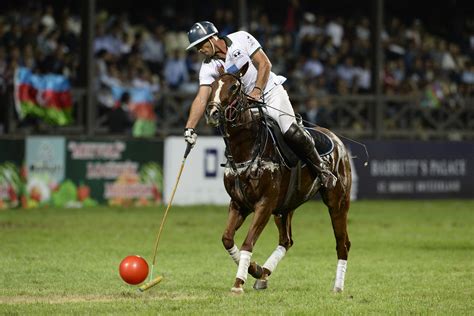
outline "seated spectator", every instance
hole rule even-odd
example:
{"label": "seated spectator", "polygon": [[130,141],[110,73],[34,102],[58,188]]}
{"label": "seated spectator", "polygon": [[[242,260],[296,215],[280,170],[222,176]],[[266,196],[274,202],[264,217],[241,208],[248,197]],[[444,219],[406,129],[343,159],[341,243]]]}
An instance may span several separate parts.
{"label": "seated spectator", "polygon": [[314,48],[311,50],[311,54],[310,56],[306,61],[303,66],[303,72],[307,78],[314,78],[319,76],[323,74],[324,70],[324,66],[322,64],[319,59],[318,49]]}
{"label": "seated spectator", "polygon": [[461,82],[467,85],[474,85],[474,63],[470,62],[467,62],[461,76]]}
{"label": "seated spectator", "polygon": [[189,76],[185,58],[183,57],[181,52],[176,49],[171,54],[166,61],[164,69],[164,78],[166,83],[170,89],[175,90],[179,88],[181,84],[189,80]]}
{"label": "seated spectator", "polygon": [[327,126],[327,123],[325,119],[325,109],[319,105],[318,99],[314,96],[310,96],[306,101],[305,106],[300,114],[303,120],[304,125],[309,127],[313,127],[316,125],[323,126]]}
{"label": "seated spectator", "polygon": [[370,92],[371,84],[371,74],[370,63],[369,59],[364,59],[361,64],[356,67],[356,75],[355,73],[356,80],[356,84],[354,88],[355,88],[357,93],[364,94],[368,93]]}
{"label": "seated spectator", "polygon": [[344,59],[344,63],[339,65],[336,69],[337,73],[337,77],[341,80],[345,81],[346,85],[350,88],[353,84],[353,80],[356,74],[356,70],[354,66],[354,61],[352,57],[348,56]]}
{"label": "seated spectator", "polygon": [[159,25],[154,27],[152,34],[146,39],[142,42],[139,48],[143,58],[147,63],[153,73],[157,73],[161,72],[165,59],[164,35],[165,29],[163,25]]}
{"label": "seated spectator", "polygon": [[327,24],[326,29],[326,33],[332,40],[332,42],[335,47],[339,47],[341,45],[344,34],[343,20],[341,17],[337,17],[337,18],[332,20]]}

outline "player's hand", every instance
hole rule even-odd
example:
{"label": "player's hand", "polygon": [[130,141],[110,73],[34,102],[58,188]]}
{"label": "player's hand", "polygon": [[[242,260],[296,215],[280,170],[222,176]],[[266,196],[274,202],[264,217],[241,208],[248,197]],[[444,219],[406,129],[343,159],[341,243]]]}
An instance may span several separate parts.
{"label": "player's hand", "polygon": [[250,92],[249,97],[255,100],[260,101],[262,99],[263,95],[263,91],[260,89],[256,87],[254,87],[254,89]]}
{"label": "player's hand", "polygon": [[184,138],[187,143],[193,147],[195,144],[197,140],[197,134],[193,128],[185,128],[184,133]]}

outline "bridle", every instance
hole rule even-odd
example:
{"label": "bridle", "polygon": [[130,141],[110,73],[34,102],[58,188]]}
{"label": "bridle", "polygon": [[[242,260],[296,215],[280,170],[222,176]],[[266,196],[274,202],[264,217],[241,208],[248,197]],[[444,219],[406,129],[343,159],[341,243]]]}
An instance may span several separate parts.
{"label": "bridle", "polygon": [[[253,152],[252,157],[248,162],[242,163],[238,163],[238,165],[247,167],[256,161],[260,161],[269,139],[269,134],[267,128],[263,127],[266,119],[263,109],[265,105],[264,102],[257,101],[252,99],[243,91],[243,85],[240,77],[230,73],[223,73],[215,80],[218,80],[225,76],[231,76],[236,82],[230,88],[231,95],[225,103],[213,101],[208,102],[207,108],[212,107],[217,110],[212,115],[214,120],[218,122],[219,129],[226,145],[226,156],[231,167],[235,171],[237,171],[237,166],[232,157],[230,147],[231,149],[229,129],[242,127],[253,124],[261,125],[258,129],[254,139]],[[248,119],[240,119],[245,111],[250,111]],[[256,109],[260,115],[257,116],[252,109]],[[211,114],[206,111],[207,116]]]}
{"label": "bridle", "polygon": [[243,93],[242,87],[243,85],[241,79],[237,76],[233,74],[229,73],[224,73],[218,77],[217,81],[218,80],[225,76],[230,76],[237,81],[230,87],[231,91],[230,102],[226,105],[224,105],[220,102],[213,101],[209,101],[207,107],[211,106],[217,108],[217,119],[219,126],[223,126],[227,127],[229,123],[233,127],[237,126],[236,122],[240,116],[245,110],[249,109],[248,105],[249,103],[244,92]]}

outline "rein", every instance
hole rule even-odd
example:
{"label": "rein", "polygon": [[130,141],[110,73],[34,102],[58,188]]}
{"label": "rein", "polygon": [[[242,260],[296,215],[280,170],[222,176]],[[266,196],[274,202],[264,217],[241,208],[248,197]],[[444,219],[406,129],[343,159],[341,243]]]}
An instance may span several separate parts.
{"label": "rein", "polygon": [[[267,105],[263,102],[251,99],[242,89],[243,85],[241,79],[235,75],[230,73],[226,73],[218,77],[230,76],[237,81],[238,85],[234,84],[231,88],[233,98],[228,105],[224,106],[219,102],[211,101],[209,104],[216,107],[218,111],[219,129],[225,143],[226,147],[225,155],[229,165],[236,174],[240,168],[246,167],[247,169],[256,162],[259,165],[269,140],[269,131],[264,127],[266,118],[263,112],[263,107]],[[229,129],[244,127],[252,124],[256,124],[257,132],[254,143],[251,147],[252,152],[251,159],[243,162],[236,163],[232,154]],[[247,111],[251,111],[249,114],[250,119],[246,121],[242,122],[242,116]],[[251,109],[257,109],[260,115],[258,120]]]}

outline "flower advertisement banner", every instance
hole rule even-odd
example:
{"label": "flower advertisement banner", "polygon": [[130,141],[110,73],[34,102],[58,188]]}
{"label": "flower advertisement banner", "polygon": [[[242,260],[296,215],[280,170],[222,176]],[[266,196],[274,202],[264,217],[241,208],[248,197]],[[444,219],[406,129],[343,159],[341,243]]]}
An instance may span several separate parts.
{"label": "flower advertisement banner", "polygon": [[76,189],[76,193],[79,201],[92,200],[102,204],[121,206],[139,205],[143,206],[161,203],[162,198],[163,178],[162,168],[163,158],[163,142],[151,140],[106,140],[86,141],[69,139],[66,145],[66,172],[68,180],[78,185]]}

